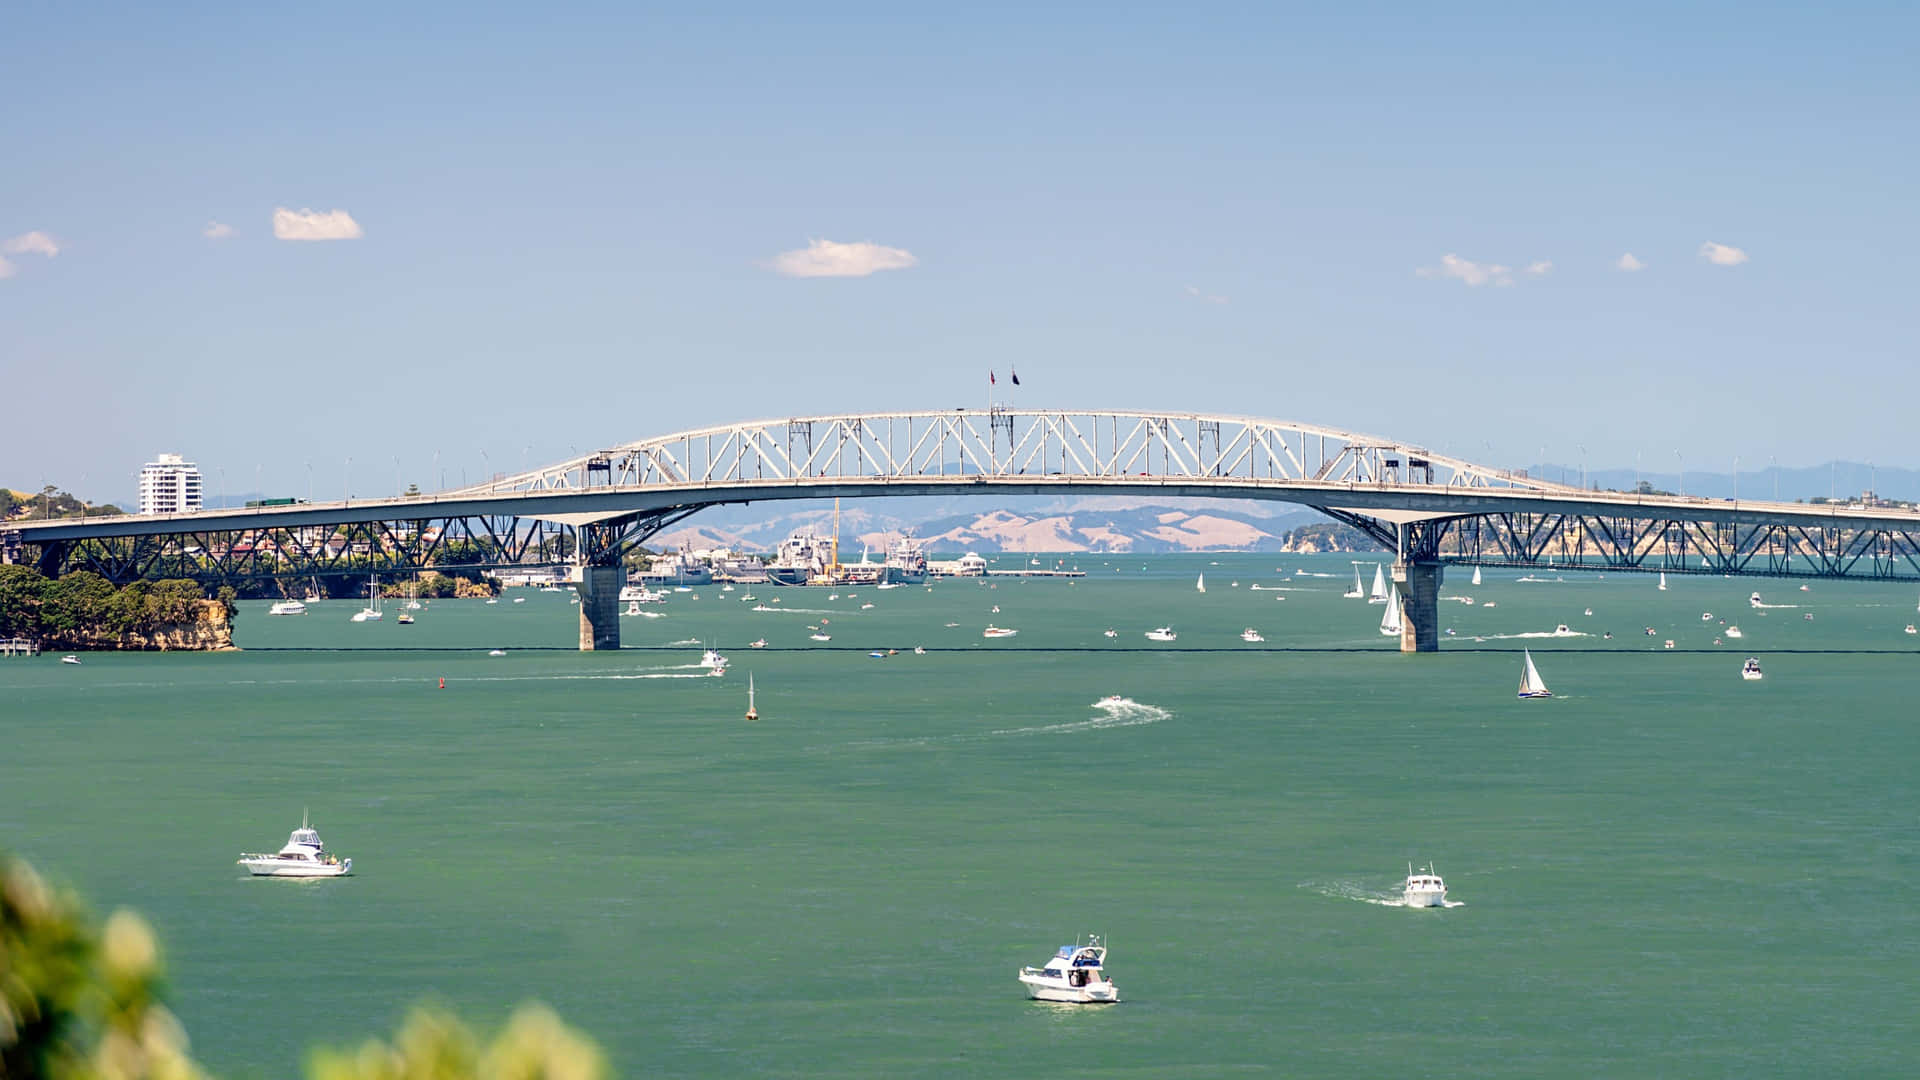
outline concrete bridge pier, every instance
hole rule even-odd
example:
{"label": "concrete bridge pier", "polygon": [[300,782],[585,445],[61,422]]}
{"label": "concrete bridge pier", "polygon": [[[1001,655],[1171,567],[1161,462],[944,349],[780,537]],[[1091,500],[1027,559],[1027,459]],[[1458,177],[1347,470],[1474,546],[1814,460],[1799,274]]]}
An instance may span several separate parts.
{"label": "concrete bridge pier", "polygon": [[580,577],[577,587],[580,598],[579,647],[581,651],[617,650],[620,646],[619,606],[618,597],[626,576],[621,566],[589,566],[580,567]]}
{"label": "concrete bridge pier", "polygon": [[1397,558],[1392,567],[1393,582],[1400,595],[1402,609],[1401,652],[1406,653],[1439,651],[1438,594],[1444,575],[1444,566],[1438,562],[1408,561]]}

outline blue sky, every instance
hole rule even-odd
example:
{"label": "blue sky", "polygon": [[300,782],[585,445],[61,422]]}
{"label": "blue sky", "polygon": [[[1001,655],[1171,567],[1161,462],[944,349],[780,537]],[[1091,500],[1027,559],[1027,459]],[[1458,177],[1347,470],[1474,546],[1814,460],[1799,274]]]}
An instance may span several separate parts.
{"label": "blue sky", "polygon": [[[987,370],[1020,369],[1022,405],[1190,409],[1273,416],[1385,434],[1499,465],[1586,457],[1595,465],[1685,458],[1689,470],[1848,458],[1912,466],[1916,262],[1916,9],[1910,6],[1590,5],[1559,15],[1542,6],[1248,6],[869,8],[734,5],[700,16],[608,6],[340,6],[297,17],[257,10],[14,4],[0,13],[7,58],[0,177],[0,481],[124,498],[139,464],[161,450],[184,452],[230,489],[305,495],[375,495],[402,481],[448,482],[704,423],[815,412],[982,405]],[[790,276],[779,258],[819,240],[841,245],[833,265],[865,276]],[[306,228],[356,239],[276,239],[275,210],[321,214]]]}

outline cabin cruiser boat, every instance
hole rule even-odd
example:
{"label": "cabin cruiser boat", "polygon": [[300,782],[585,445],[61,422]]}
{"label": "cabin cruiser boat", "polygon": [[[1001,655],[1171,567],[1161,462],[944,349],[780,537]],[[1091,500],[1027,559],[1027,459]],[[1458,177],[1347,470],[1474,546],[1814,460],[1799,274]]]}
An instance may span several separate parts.
{"label": "cabin cruiser boat", "polygon": [[760,638],[749,643],[749,647],[755,649],[763,649],[766,647],[767,643],[764,638]]}
{"label": "cabin cruiser boat", "polygon": [[819,642],[826,642],[831,640],[831,636],[823,632],[815,633],[809,635],[811,640]]}
{"label": "cabin cruiser boat", "polygon": [[983,630],[983,637],[989,639],[1008,638],[1017,635],[1018,629],[1000,628],[991,624]]}
{"label": "cabin cruiser boat", "polygon": [[1903,632],[1909,635],[1913,635],[1920,632],[1920,628],[1916,628],[1916,624],[1910,623],[1905,627]]}
{"label": "cabin cruiser boat", "polygon": [[1054,957],[1041,968],[1022,967],[1017,975],[1030,998],[1034,1000],[1077,1004],[1116,1003],[1120,1000],[1116,985],[1104,974],[1104,962],[1107,951],[1098,936],[1090,936],[1085,944],[1061,946]]}
{"label": "cabin cruiser boat", "polygon": [[1573,632],[1568,624],[1557,624],[1554,632],[1555,636],[1572,636],[1576,632]]}
{"label": "cabin cruiser boat", "polygon": [[1744,661],[1741,673],[1742,680],[1753,681],[1764,679],[1763,673],[1758,658],[1749,657]]}
{"label": "cabin cruiser boat", "polygon": [[1104,697],[1095,703],[1095,707],[1101,707],[1101,708],[1118,706],[1128,703],[1128,699],[1122,695],[1114,694]]}
{"label": "cabin cruiser boat", "polygon": [[1756,591],[1751,594],[1749,601],[1751,607],[1755,608],[1759,608],[1763,606],[1762,596],[1760,592]]}
{"label": "cabin cruiser boat", "polygon": [[78,656],[73,654],[62,655],[60,661],[62,664],[75,665],[77,666],[83,664]]}
{"label": "cabin cruiser boat", "polygon": [[1264,636],[1256,629],[1252,627],[1248,627],[1243,630],[1240,637],[1243,642],[1252,643],[1261,643],[1265,641]]}
{"label": "cabin cruiser boat", "polygon": [[667,598],[666,593],[652,590],[643,585],[625,585],[618,594],[618,600],[629,604],[650,603],[663,603]]}
{"label": "cabin cruiser boat", "polygon": [[1160,627],[1145,633],[1145,637],[1149,640],[1164,643],[1174,642],[1177,638],[1177,634],[1169,627]]}
{"label": "cabin cruiser boat", "polygon": [[1109,639],[1113,639],[1117,637],[1117,631],[1110,627],[1103,632],[1103,636]]}
{"label": "cabin cruiser boat", "polygon": [[709,669],[713,674],[718,674],[727,667],[729,662],[726,657],[716,650],[706,649],[703,653],[700,663],[701,667]]}
{"label": "cabin cruiser boat", "polygon": [[1743,637],[1743,633],[1737,625],[1729,625],[1724,633],[1726,637],[1732,639],[1739,639]]}
{"label": "cabin cruiser boat", "polygon": [[351,872],[352,859],[341,859],[325,849],[320,837],[303,815],[303,825],[292,832],[288,841],[276,854],[244,854],[237,862],[255,876],[313,878],[345,876]]}
{"label": "cabin cruiser boat", "polygon": [[268,614],[277,616],[290,615],[301,615],[306,613],[307,609],[306,604],[298,600],[288,599],[274,603],[269,609]]}
{"label": "cabin cruiser boat", "polygon": [[1417,873],[1409,863],[1409,873],[1403,885],[1403,900],[1407,907],[1444,907],[1446,902],[1446,887],[1443,880],[1430,866],[1421,868]]}
{"label": "cabin cruiser boat", "polygon": [[627,608],[621,613],[626,616],[638,616],[643,614],[640,609],[638,601],[629,601]]}
{"label": "cabin cruiser boat", "polygon": [[492,649],[486,654],[490,657],[505,657],[507,654],[506,650],[502,649]]}

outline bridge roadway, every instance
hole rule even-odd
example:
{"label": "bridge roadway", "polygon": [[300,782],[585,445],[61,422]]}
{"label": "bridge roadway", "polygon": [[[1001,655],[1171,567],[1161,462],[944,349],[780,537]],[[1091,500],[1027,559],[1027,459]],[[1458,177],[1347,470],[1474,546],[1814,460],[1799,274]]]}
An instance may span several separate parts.
{"label": "bridge roadway", "polygon": [[[34,561],[50,573],[85,565],[117,578],[139,576],[167,557],[182,558],[218,577],[345,572],[313,541],[344,530],[390,570],[471,565],[446,561],[442,541],[452,535],[489,539],[492,565],[553,562],[559,549],[581,565],[582,648],[617,647],[620,559],[631,546],[706,506],[786,499],[975,494],[1086,494],[1271,500],[1309,506],[1364,530],[1395,551],[1394,578],[1407,610],[1402,649],[1427,652],[1438,646],[1437,595],[1445,564],[1554,565],[1561,568],[1920,580],[1920,511],[1592,491],[1450,458],[1392,440],[1258,418],[1138,412],[1065,412],[997,409],[987,412],[892,413],[765,420],[685,432],[615,447],[541,469],[432,495],[139,516],[13,523],[0,538],[6,562]],[[273,538],[273,567],[233,553]]]}

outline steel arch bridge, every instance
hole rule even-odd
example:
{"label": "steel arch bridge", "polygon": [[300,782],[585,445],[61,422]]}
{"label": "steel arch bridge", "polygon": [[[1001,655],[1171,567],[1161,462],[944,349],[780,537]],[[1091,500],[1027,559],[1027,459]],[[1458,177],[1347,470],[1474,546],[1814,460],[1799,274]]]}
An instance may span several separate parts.
{"label": "steel arch bridge", "polygon": [[0,537],[0,554],[9,562],[33,561],[49,572],[88,567],[120,581],[166,570],[216,580],[567,562],[613,568],[630,548],[707,506],[779,499],[1011,493],[1108,494],[1277,500],[1308,506],[1362,529],[1396,553],[1397,574],[1414,609],[1426,587],[1413,579],[1450,563],[1495,565],[1920,581],[1920,512],[1594,491],[1441,455],[1415,444],[1333,428],[1243,416],[1152,411],[1076,411],[993,408],[985,411],[889,412],[760,420],[685,431],[616,446],[542,468],[430,495],[145,516],[16,523]]}

